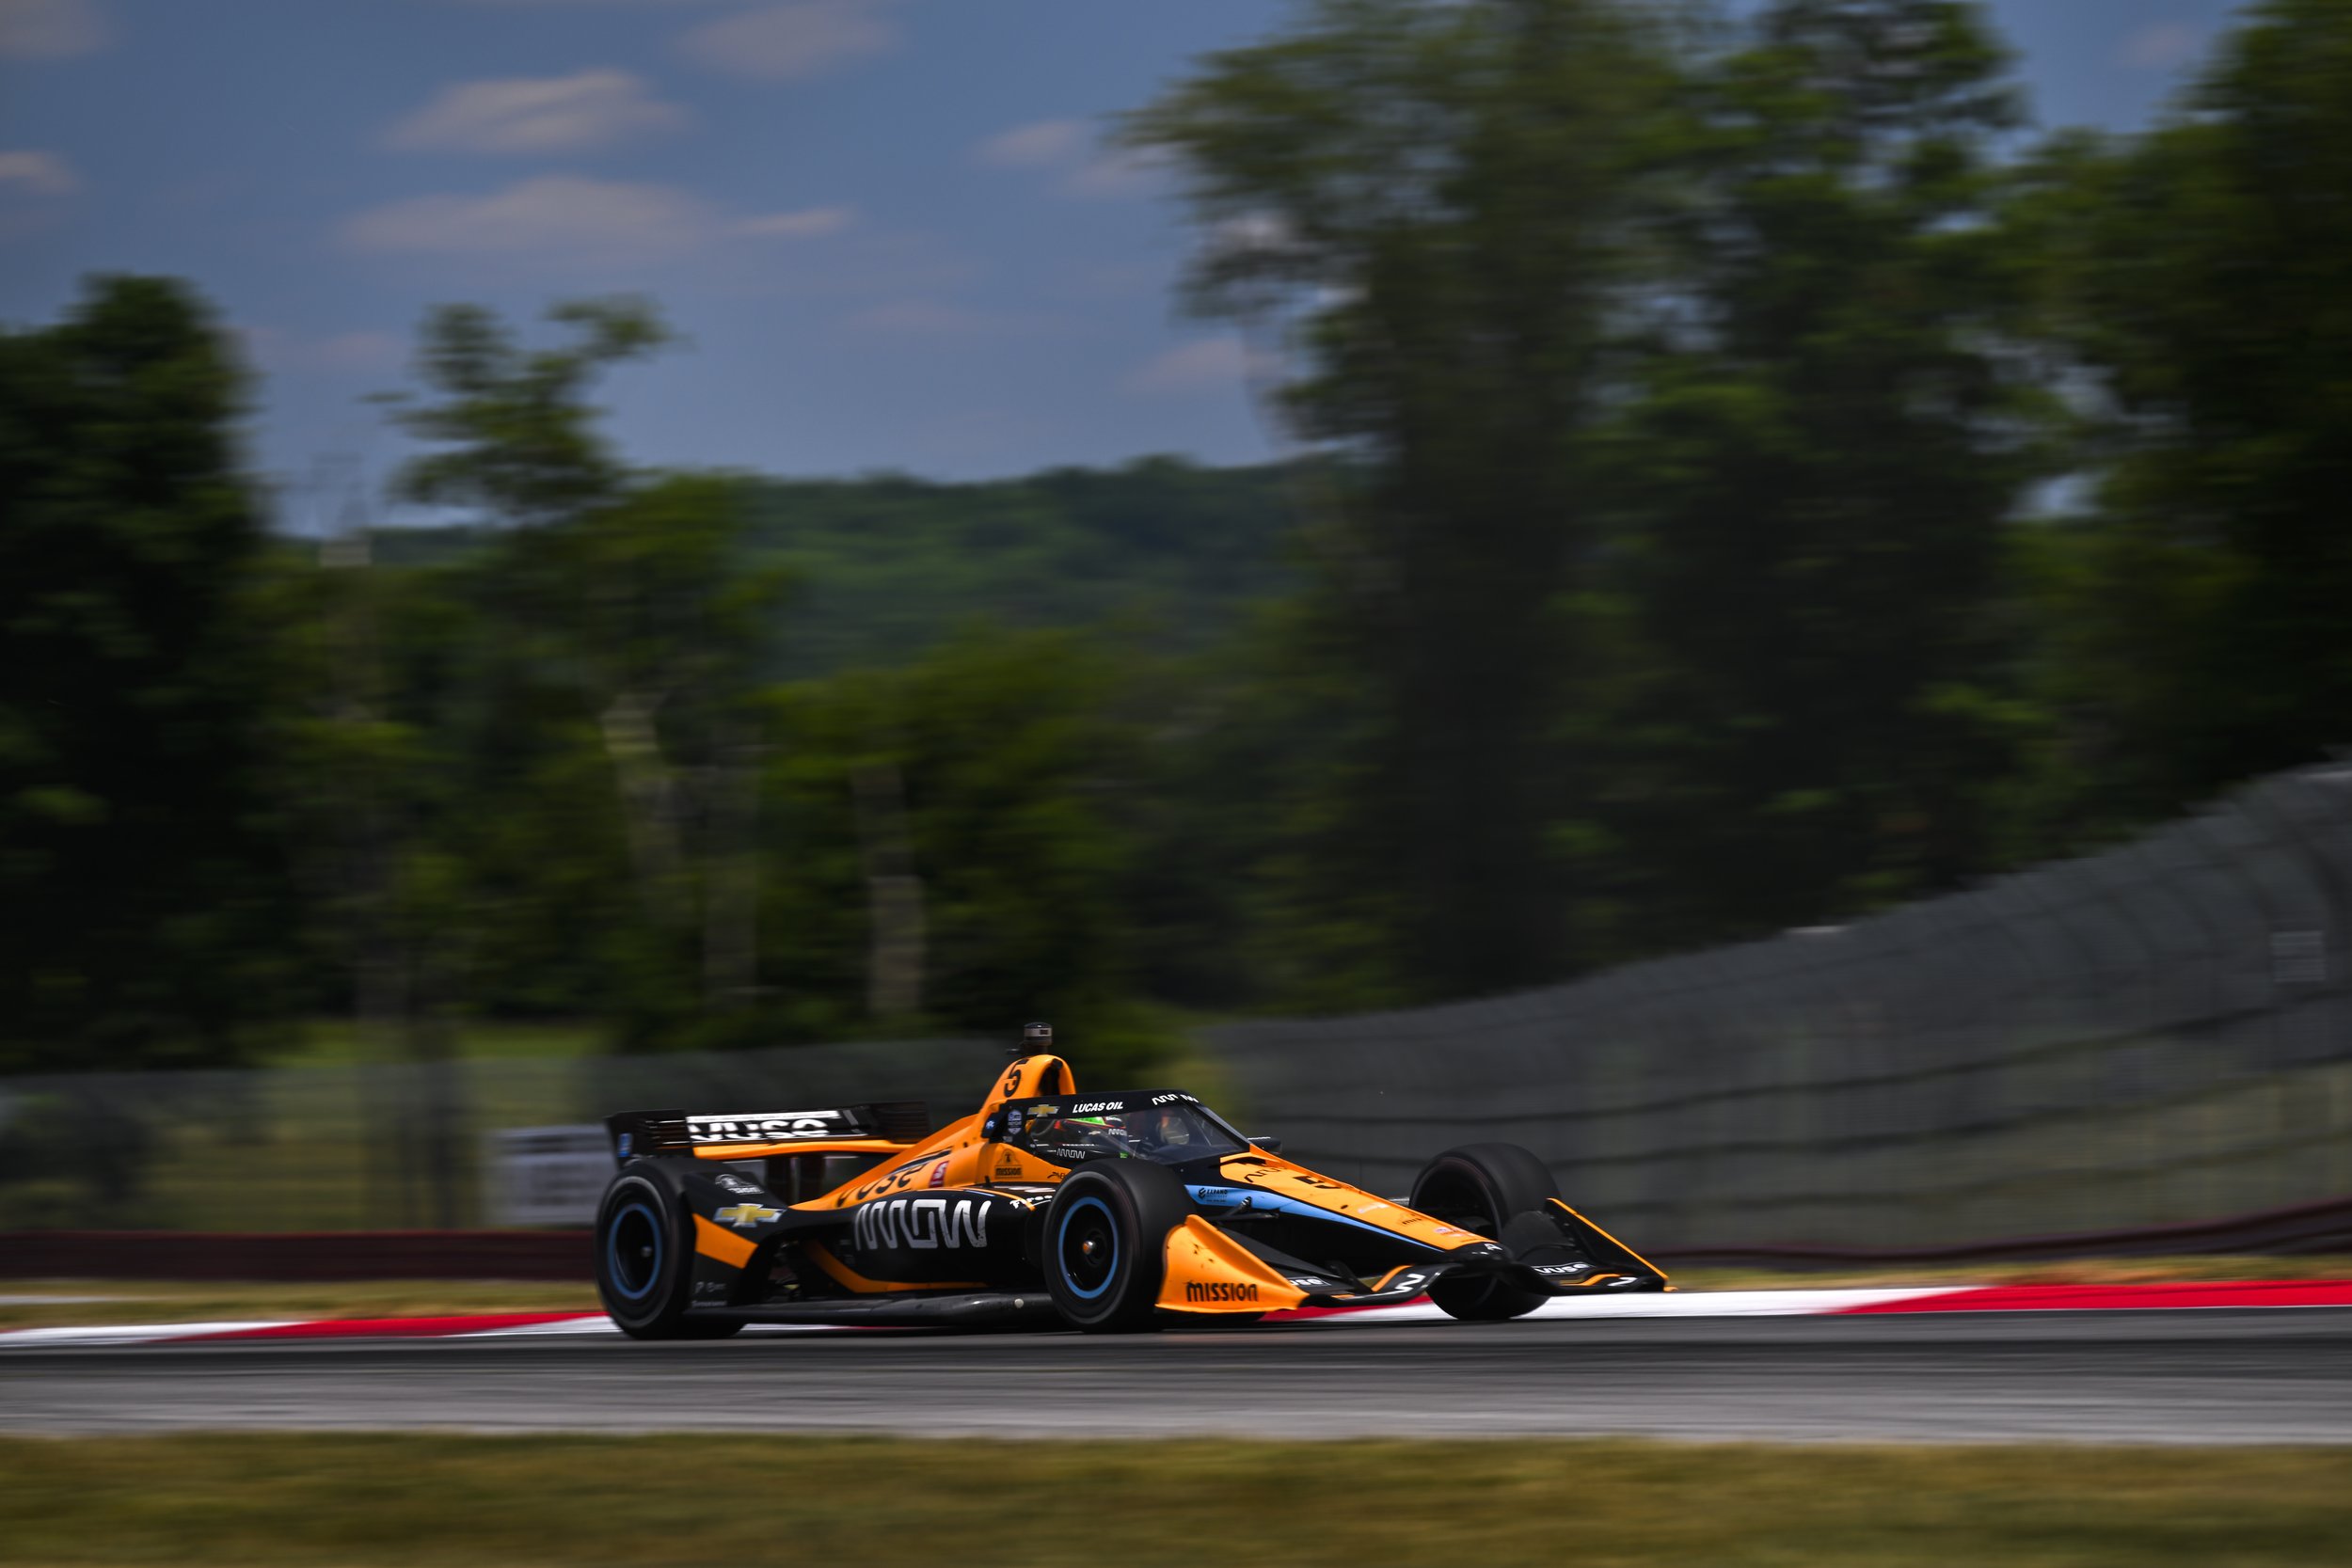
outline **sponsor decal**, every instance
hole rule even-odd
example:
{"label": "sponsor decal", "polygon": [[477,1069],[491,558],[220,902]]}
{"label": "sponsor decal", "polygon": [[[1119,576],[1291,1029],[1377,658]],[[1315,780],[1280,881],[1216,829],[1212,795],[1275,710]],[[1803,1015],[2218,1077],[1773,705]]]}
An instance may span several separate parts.
{"label": "sponsor decal", "polygon": [[732,1173],[722,1172],[715,1179],[716,1184],[727,1191],[740,1195],[753,1195],[761,1191],[756,1185]]}
{"label": "sponsor decal", "polygon": [[823,1138],[846,1134],[853,1130],[847,1116],[835,1111],[693,1117],[687,1117],[690,1140],[696,1144],[729,1142],[771,1142]]}
{"label": "sponsor decal", "polygon": [[780,1217],[780,1212],[751,1201],[716,1210],[712,1218],[718,1222],[733,1227],[743,1227],[774,1221]]}
{"label": "sponsor decal", "polygon": [[1174,1102],[1194,1102],[1194,1097],[1181,1092],[1168,1092],[1155,1095],[1151,1098],[1150,1103],[1155,1106]]}
{"label": "sponsor decal", "polygon": [[[1033,1117],[1049,1118],[1059,1114],[1059,1107],[1052,1103],[1041,1103],[1030,1108],[1030,1114]],[[1017,1117],[1021,1114],[1017,1109],[1011,1114]]]}
{"label": "sponsor decal", "polygon": [[1071,1114],[1076,1117],[1090,1114],[1118,1112],[1124,1109],[1124,1101],[1120,1100],[1109,1100],[1077,1102],[1071,1107]]}
{"label": "sponsor decal", "polygon": [[919,1249],[985,1247],[989,1207],[985,1200],[925,1197],[879,1200],[854,1210],[852,1227],[854,1245],[861,1250],[901,1248]]}
{"label": "sponsor decal", "polygon": [[1548,1275],[1565,1275],[1587,1272],[1594,1266],[1589,1263],[1578,1262],[1576,1263],[1548,1264],[1530,1265],[1536,1273]]}
{"label": "sponsor decal", "polygon": [[633,1133],[624,1132],[619,1135],[618,1146],[618,1155],[625,1160],[631,1155],[633,1144]]}
{"label": "sponsor decal", "polygon": [[1018,1108],[1009,1112],[1007,1117],[1007,1128],[1008,1135],[1016,1136],[1021,1133],[1023,1126],[1023,1114]]}
{"label": "sponsor decal", "polygon": [[710,1299],[723,1296],[725,1292],[725,1286],[723,1282],[710,1280],[699,1280],[694,1283],[693,1295],[696,1299]]}
{"label": "sponsor decal", "polygon": [[1185,1287],[1186,1302],[1242,1302],[1254,1303],[1259,1300],[1259,1287],[1253,1282],[1212,1282],[1187,1281]]}
{"label": "sponsor decal", "polygon": [[927,1154],[922,1159],[886,1171],[862,1184],[850,1194],[850,1200],[862,1201],[872,1196],[893,1191],[903,1191],[914,1184],[936,1156]]}
{"label": "sponsor decal", "polygon": [[936,1189],[945,1185],[948,1164],[945,1159],[932,1167],[927,1183],[929,1187]]}
{"label": "sponsor decal", "polygon": [[1001,1156],[995,1168],[995,1174],[1000,1177],[1007,1176],[1019,1176],[1023,1169],[1022,1162],[1009,1151]]}
{"label": "sponsor decal", "polygon": [[1254,1195],[1246,1190],[1203,1185],[1191,1187],[1191,1196],[1203,1207],[1213,1209],[1247,1209],[1251,1207]]}

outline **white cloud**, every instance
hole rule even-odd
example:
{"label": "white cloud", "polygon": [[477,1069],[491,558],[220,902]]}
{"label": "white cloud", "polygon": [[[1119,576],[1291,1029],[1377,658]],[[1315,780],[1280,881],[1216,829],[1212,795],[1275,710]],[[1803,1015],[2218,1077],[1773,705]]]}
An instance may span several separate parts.
{"label": "white cloud", "polygon": [[2203,42],[2199,29],[2184,22],[2169,21],[2153,24],[2135,31],[2123,40],[2119,56],[2122,64],[2131,70],[2154,71],[2170,71],[2196,56]]}
{"label": "white cloud", "polygon": [[364,252],[541,260],[612,265],[653,261],[698,248],[725,227],[709,204],[688,193],[668,186],[605,182],[573,176],[546,176],[483,196],[434,195],[399,201],[359,214],[343,224],[340,236],[348,247]]}
{"label": "white cloud", "polygon": [[1147,192],[1154,186],[1167,165],[1166,156],[1099,145],[1086,123],[1075,119],[1050,119],[1009,128],[983,140],[973,149],[974,160],[988,166],[1062,171],[1056,186],[1063,195],[1089,198],[1121,198]]}
{"label": "white cloud", "polygon": [[980,142],[973,152],[978,163],[998,167],[1034,167],[1064,165],[1083,151],[1089,141],[1086,124],[1073,119],[1051,119],[1010,128]]}
{"label": "white cloud", "polygon": [[857,221],[852,208],[833,206],[747,215],[733,214],[690,192],[669,185],[609,182],[570,175],[540,176],[485,195],[437,194],[398,201],[359,213],[342,223],[339,237],[346,248],[370,253],[513,260],[561,266],[625,266],[675,259],[733,239],[812,239],[841,232]]}
{"label": "white cloud", "polygon": [[855,222],[856,214],[852,209],[840,206],[829,206],[767,214],[742,220],[735,226],[735,232],[747,236],[794,239],[820,237],[843,231]]}
{"label": "white cloud", "polygon": [[66,57],[96,51],[112,41],[113,32],[97,0],[0,0],[0,57],[27,59]]}
{"label": "white cloud", "polygon": [[1121,388],[1130,394],[1146,395],[1183,393],[1232,386],[1259,368],[1259,360],[1238,337],[1229,335],[1200,340],[1178,345],[1143,363],[1125,378]]}
{"label": "white cloud", "polygon": [[713,70],[771,80],[798,79],[817,75],[847,61],[890,50],[899,41],[899,29],[884,12],[887,0],[794,0],[704,24],[685,34],[678,46],[691,58]]}
{"label": "white cloud", "polygon": [[642,80],[624,71],[590,70],[564,77],[484,80],[453,85],[388,132],[387,145],[399,149],[505,154],[541,154],[579,150],[674,129],[687,119],[683,111],[650,95]]}
{"label": "white cloud", "polygon": [[1111,149],[1100,151],[1070,173],[1060,185],[1065,194],[1090,198],[1120,198],[1145,194],[1155,188],[1171,164],[1167,154]]}
{"label": "white cloud", "polygon": [[56,154],[35,150],[0,151],[0,188],[15,188],[36,196],[64,196],[80,188],[80,181],[69,164]]}

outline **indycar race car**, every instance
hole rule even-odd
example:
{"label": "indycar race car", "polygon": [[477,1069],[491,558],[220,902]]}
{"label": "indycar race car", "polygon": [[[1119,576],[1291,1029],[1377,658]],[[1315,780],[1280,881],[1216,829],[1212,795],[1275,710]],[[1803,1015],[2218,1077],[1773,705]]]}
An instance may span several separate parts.
{"label": "indycar race car", "polygon": [[[1429,1161],[1403,1204],[1323,1176],[1281,1156],[1277,1139],[1245,1137],[1188,1092],[1166,1089],[1080,1094],[1068,1063],[1042,1048],[1010,1062],[973,1114],[934,1132],[921,1104],[889,1103],[760,1114],[625,1113],[607,1118],[618,1168],[598,1207],[594,1246],[599,1295],[614,1323],[636,1338],[722,1338],[753,1322],[1063,1325],[1094,1332],[1144,1329],[1165,1322],[1401,1303],[1424,1294],[1455,1319],[1518,1318],[1554,1297],[1666,1290],[1665,1275],[1561,1201],[1546,1165],[1507,1143],[1458,1147]],[[1027,1042],[1050,1048],[1050,1030],[1031,1024]]]}

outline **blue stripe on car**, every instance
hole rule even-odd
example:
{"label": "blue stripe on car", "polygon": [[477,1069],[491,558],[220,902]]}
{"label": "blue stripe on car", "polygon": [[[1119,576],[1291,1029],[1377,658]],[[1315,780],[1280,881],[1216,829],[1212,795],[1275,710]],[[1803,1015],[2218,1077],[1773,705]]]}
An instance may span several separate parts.
{"label": "blue stripe on car", "polygon": [[1425,1244],[1382,1227],[1312,1205],[1303,1201],[1253,1188],[1194,1183],[1186,1188],[1194,1202],[1208,1210],[1281,1214],[1351,1226],[1412,1244]]}

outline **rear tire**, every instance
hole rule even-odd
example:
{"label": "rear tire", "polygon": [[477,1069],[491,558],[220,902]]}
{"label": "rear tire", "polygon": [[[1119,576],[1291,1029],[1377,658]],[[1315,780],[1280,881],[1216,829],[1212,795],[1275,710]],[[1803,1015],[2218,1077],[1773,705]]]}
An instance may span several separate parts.
{"label": "rear tire", "polygon": [[606,1311],[626,1334],[640,1339],[706,1339],[728,1337],[743,1326],[740,1320],[688,1316],[695,1265],[693,1219],[680,1172],[661,1160],[634,1162],[612,1180],[600,1202],[595,1233],[596,1283]]}
{"label": "rear tire", "polygon": [[[1555,1181],[1543,1163],[1520,1146],[1490,1142],[1454,1148],[1432,1159],[1416,1180],[1409,1202],[1412,1209],[1491,1240],[1499,1239],[1515,1215],[1541,1209],[1559,1195]],[[1466,1321],[1495,1322],[1519,1317],[1540,1307],[1549,1297],[1491,1274],[1466,1277],[1441,1277],[1430,1287],[1429,1298],[1450,1316]]]}
{"label": "rear tire", "polygon": [[1184,1183],[1167,1167],[1136,1160],[1099,1160],[1080,1164],[1062,1181],[1044,1217],[1040,1261],[1055,1307],[1071,1325],[1086,1332],[1131,1332],[1151,1327],[1164,1278],[1166,1238],[1192,1211]]}

